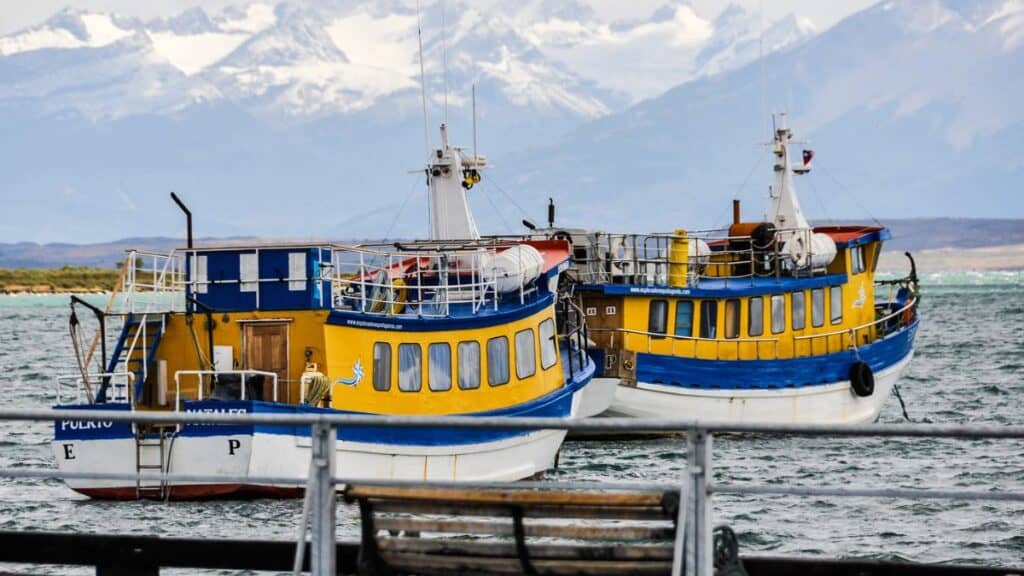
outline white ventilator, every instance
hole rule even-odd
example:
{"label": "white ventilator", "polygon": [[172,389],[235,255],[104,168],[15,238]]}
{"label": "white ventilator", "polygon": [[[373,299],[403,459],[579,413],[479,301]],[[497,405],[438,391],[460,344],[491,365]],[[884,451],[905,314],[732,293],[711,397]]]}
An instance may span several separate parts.
{"label": "white ventilator", "polygon": [[805,174],[810,170],[810,153],[805,153],[803,162],[795,168],[790,164],[788,148],[792,134],[786,125],[786,114],[781,112],[779,125],[775,132],[774,143],[774,152],[776,159],[774,168],[775,176],[774,185],[771,191],[771,209],[772,221],[778,231],[777,238],[783,245],[782,252],[789,257],[788,260],[795,269],[820,268],[827,267],[836,256],[836,245],[828,234],[815,233],[804,216],[797,198],[792,173]]}
{"label": "white ventilator", "polygon": [[442,124],[440,129],[441,137],[441,147],[433,152],[428,165],[430,224],[430,237],[434,240],[464,240],[479,239],[480,236],[468,203],[467,192],[480,178],[478,170],[486,166],[486,158],[478,155],[469,156],[465,154],[461,148],[448,146],[447,127]]}

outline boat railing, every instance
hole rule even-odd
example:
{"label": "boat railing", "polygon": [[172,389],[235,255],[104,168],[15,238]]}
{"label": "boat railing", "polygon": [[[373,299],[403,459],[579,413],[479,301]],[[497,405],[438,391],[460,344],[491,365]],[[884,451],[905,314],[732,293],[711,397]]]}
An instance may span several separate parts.
{"label": "boat railing", "polygon": [[[278,402],[278,373],[256,370],[180,370],[175,372],[174,378],[175,386],[175,411],[181,411],[183,399],[188,401],[189,397],[184,399],[181,391],[182,377],[195,377],[197,381],[195,400],[200,401],[213,392],[205,390],[207,381],[213,382],[215,377],[229,375],[237,375],[240,379],[240,396],[238,400],[245,401],[247,384],[246,380],[248,376],[260,376],[270,378],[272,390],[272,402]],[[208,375],[212,378],[203,378]]]}
{"label": "boat railing", "polygon": [[93,381],[109,380],[107,402],[132,405],[133,387],[136,374],[126,371],[120,372],[91,372],[86,375],[79,374],[65,375],[58,376],[55,380],[55,403],[59,406],[70,404],[90,403],[94,400],[87,397],[85,383],[87,378]]}
{"label": "boat railing", "polygon": [[151,251],[133,249],[128,251],[123,265],[125,272],[120,290],[121,300],[119,314],[162,313],[184,311],[186,302],[185,298],[186,276],[184,256],[175,250],[165,254]]}
{"label": "boat railing", "polygon": [[[816,334],[793,336],[794,342],[809,342],[806,354],[800,354],[800,346],[794,346],[794,357],[821,355],[840,350],[855,349],[883,338],[894,332],[907,327],[912,323],[917,303],[917,298],[911,298],[908,302],[898,309],[870,322],[853,327]],[[820,352],[815,351],[817,342],[824,342],[824,350]],[[837,346],[830,346],[833,340],[838,342]]]}
{"label": "boat railing", "polygon": [[[646,352],[676,356],[689,352],[688,357],[699,357],[703,359],[724,360],[736,360],[750,355],[741,354],[745,350],[753,350],[753,359],[780,359],[779,344],[780,338],[741,338],[721,339],[681,335],[620,328],[589,328],[591,334],[609,334],[609,349],[643,350],[644,346],[631,346],[632,337],[640,338],[646,341]],[[668,342],[667,349],[657,343]],[[616,337],[620,339],[617,346]]]}
{"label": "boat railing", "polygon": [[[510,270],[499,270],[493,265],[497,256],[511,244],[491,244],[463,249],[451,249],[449,244],[420,243],[387,250],[375,247],[334,247],[331,270],[325,271],[333,283],[334,308],[381,316],[412,315],[418,317],[448,317],[456,309],[467,309],[473,315],[486,308],[497,309],[502,299],[516,299],[521,304],[536,293],[536,287],[526,276],[528,265],[520,259],[515,261],[516,267]],[[510,280],[519,282],[512,290],[502,290],[503,282]]]}
{"label": "boat railing", "polygon": [[[644,350],[649,353],[717,360],[737,360],[742,359],[769,360],[821,355],[860,347],[875,341],[899,329],[905,328],[912,320],[907,316],[916,308],[916,299],[912,299],[897,310],[868,323],[849,328],[810,335],[792,336],[793,344],[790,352],[780,345],[786,339],[778,338],[707,338],[622,328],[589,328],[591,334],[609,334],[608,347],[613,349]],[[641,338],[646,342],[633,346],[632,337]],[[809,342],[804,353],[798,343]],[[891,328],[893,319],[898,321],[896,328]],[[670,342],[667,347],[657,344],[664,341]],[[819,351],[818,342],[825,343]],[[685,350],[680,342],[686,344]]]}
{"label": "boat railing", "polygon": [[751,236],[730,236],[727,230],[715,229],[683,234],[656,233],[650,234],[620,233],[606,233],[586,234],[584,250],[574,250],[573,266],[579,281],[585,284],[620,284],[665,287],[685,287],[694,285],[703,279],[746,281],[752,282],[757,278],[790,276],[811,271],[799,271],[792,256],[782,251],[783,245],[779,238],[790,239],[800,237],[807,248],[807,261],[813,261],[811,236],[813,229],[780,229],[766,245],[759,245],[758,240]]}
{"label": "boat railing", "polygon": [[[98,424],[236,426],[264,425],[309,428],[311,442],[308,471],[295,476],[262,477],[163,470],[159,473],[89,472],[40,467],[10,466],[0,468],[0,477],[31,480],[78,479],[133,483],[159,481],[167,485],[205,483],[241,483],[304,487],[305,500],[295,547],[296,573],[304,564],[307,540],[311,573],[320,576],[337,573],[337,488],[348,484],[415,488],[456,487],[466,490],[599,491],[614,495],[616,491],[655,490],[679,493],[678,515],[672,535],[672,576],[711,576],[714,572],[712,525],[717,497],[860,498],[963,502],[1011,505],[1024,502],[1024,495],[1015,482],[1000,482],[996,487],[889,486],[851,485],[845,477],[830,485],[826,473],[803,483],[767,481],[731,481],[716,474],[714,436],[751,437],[782,436],[812,438],[879,438],[931,442],[936,438],[963,441],[1018,441],[1024,439],[1024,426],[973,424],[862,424],[854,425],[720,422],[691,419],[649,420],[630,418],[605,418],[583,419],[450,416],[385,416],[330,413],[275,414],[253,413],[203,413],[152,411],[127,412],[75,409],[52,410],[0,409],[0,421],[51,421],[58,427]],[[677,477],[655,482],[616,480],[588,481],[556,479],[519,482],[361,479],[339,475],[339,470],[353,470],[340,460],[337,429],[365,427],[482,430],[566,430],[575,432],[612,434],[635,433],[685,433],[685,450],[678,450],[682,471]],[[923,483],[930,467],[925,465],[917,479]]]}

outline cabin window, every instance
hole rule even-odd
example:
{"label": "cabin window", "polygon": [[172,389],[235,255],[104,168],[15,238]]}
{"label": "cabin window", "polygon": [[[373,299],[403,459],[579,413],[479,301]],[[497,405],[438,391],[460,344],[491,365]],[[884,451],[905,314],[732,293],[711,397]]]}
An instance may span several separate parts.
{"label": "cabin window", "polygon": [[509,379],[509,351],[508,338],[503,336],[488,339],[487,350],[488,383],[492,386],[500,386],[508,383]]}
{"label": "cabin window", "polygon": [[541,365],[544,370],[548,369],[555,365],[557,358],[556,330],[554,321],[550,318],[543,321],[539,326],[541,355]]}
{"label": "cabin window", "polygon": [[843,309],[842,286],[834,286],[830,288],[830,318],[833,325],[841,323],[843,318]]}
{"label": "cabin window", "polygon": [[700,307],[700,338],[711,339],[716,338],[717,318],[717,306],[718,302],[714,300],[702,300]]}
{"label": "cabin window", "polygon": [[821,327],[824,323],[824,290],[821,288],[811,290],[811,309],[812,327]]}
{"label": "cabin window", "polygon": [[675,321],[675,336],[691,337],[693,333],[693,302],[689,300],[681,300],[677,302]]}
{"label": "cabin window", "polygon": [[651,300],[649,310],[649,319],[648,332],[657,335],[663,335],[667,333],[668,304],[666,300]]}
{"label": "cabin window", "polygon": [[391,379],[390,371],[391,365],[391,344],[378,342],[374,344],[373,353],[373,386],[376,391],[387,391],[390,389]]}
{"label": "cabin window", "polygon": [[772,333],[777,334],[785,331],[785,296],[780,294],[771,296]]}
{"label": "cabin window", "polygon": [[304,291],[306,288],[306,254],[300,252],[288,253],[289,271],[289,278],[288,287],[290,291]]}
{"label": "cabin window", "polygon": [[208,293],[208,276],[207,272],[208,268],[206,255],[191,254],[191,268],[190,268],[192,283],[192,291],[197,294],[204,294]]}
{"label": "cabin window", "polygon": [[763,302],[763,298],[759,296],[750,298],[749,305],[748,335],[752,337],[763,335],[763,323],[764,317]]}
{"label": "cabin window", "polygon": [[399,345],[398,351],[399,357],[399,378],[398,385],[400,390],[406,392],[416,392],[421,389],[422,375],[422,369],[421,348],[419,344],[409,343],[404,343]]}
{"label": "cabin window", "polygon": [[256,292],[258,284],[258,266],[257,253],[243,253],[239,255],[240,281],[240,292]]}
{"label": "cabin window", "polygon": [[862,244],[851,249],[851,266],[853,274],[858,274],[865,271],[865,262],[864,247]]}
{"label": "cabin window", "polygon": [[452,370],[451,355],[451,349],[449,343],[431,343],[428,349],[428,386],[433,391],[446,391],[451,389]]}
{"label": "cabin window", "polygon": [[739,337],[740,323],[740,301],[737,299],[730,299],[725,301],[725,323],[724,327],[725,333],[725,338],[730,339],[734,339]]}
{"label": "cabin window", "polygon": [[536,371],[536,353],[534,333],[532,329],[526,329],[516,333],[515,338],[516,369],[517,379],[524,379],[534,375]]}
{"label": "cabin window", "polygon": [[792,330],[801,330],[805,328],[806,322],[806,317],[805,294],[803,291],[791,293]]}
{"label": "cabin window", "polygon": [[479,342],[473,341],[465,341],[458,344],[458,382],[460,389],[466,390],[479,389],[481,378],[480,371],[481,369],[480,346]]}

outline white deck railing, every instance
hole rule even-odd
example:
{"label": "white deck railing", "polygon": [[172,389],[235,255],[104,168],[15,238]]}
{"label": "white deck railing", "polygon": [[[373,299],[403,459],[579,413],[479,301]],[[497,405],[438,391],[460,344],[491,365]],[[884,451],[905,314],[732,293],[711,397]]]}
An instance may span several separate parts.
{"label": "white deck railing", "polygon": [[[574,256],[573,267],[578,279],[585,284],[622,284],[664,287],[675,286],[680,287],[693,286],[702,279],[749,280],[759,277],[778,277],[798,274],[809,275],[813,271],[797,269],[790,255],[782,251],[783,243],[779,239],[803,238],[803,246],[811,247],[812,229],[776,229],[772,240],[765,245],[758,245],[756,240],[750,236],[731,236],[723,229],[689,231],[685,236],[666,233],[641,234],[621,233],[588,233],[582,241],[585,251],[580,250],[581,238],[573,237],[577,250]],[[672,283],[671,276],[675,267],[686,269],[685,284]],[[808,251],[807,258],[809,262],[813,255]],[[677,253],[673,256],[673,244]]]}
{"label": "white deck railing", "polygon": [[522,281],[515,292],[500,294],[499,282],[508,277],[524,278],[527,265],[519,260],[517,269],[499,274],[493,266],[495,257],[513,244],[506,243],[470,244],[438,241],[410,243],[399,248],[379,246],[334,247],[331,269],[323,272],[333,284],[333,307],[372,315],[387,316],[406,314],[418,317],[446,317],[452,314],[453,307],[468,307],[473,315],[487,307],[497,309],[502,298],[517,298],[521,304],[535,290]]}

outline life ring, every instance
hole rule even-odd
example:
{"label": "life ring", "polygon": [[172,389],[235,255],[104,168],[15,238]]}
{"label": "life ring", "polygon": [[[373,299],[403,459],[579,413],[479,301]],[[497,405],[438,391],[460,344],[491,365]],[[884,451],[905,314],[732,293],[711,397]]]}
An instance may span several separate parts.
{"label": "life ring", "polygon": [[874,378],[873,373],[869,365],[862,361],[858,361],[853,364],[850,369],[849,377],[852,389],[857,396],[863,397],[867,397],[872,395],[874,391]]}

